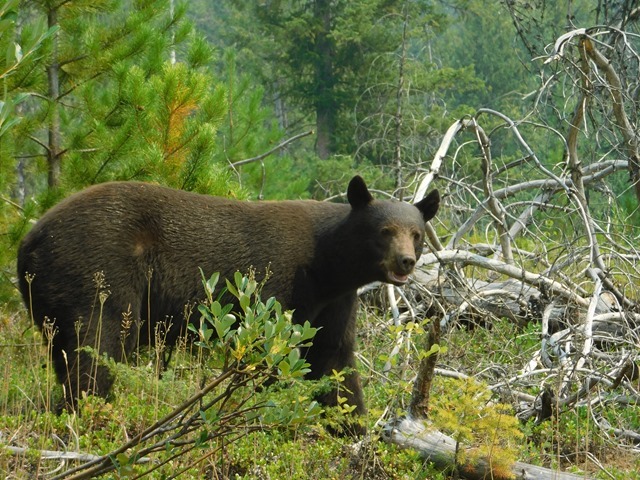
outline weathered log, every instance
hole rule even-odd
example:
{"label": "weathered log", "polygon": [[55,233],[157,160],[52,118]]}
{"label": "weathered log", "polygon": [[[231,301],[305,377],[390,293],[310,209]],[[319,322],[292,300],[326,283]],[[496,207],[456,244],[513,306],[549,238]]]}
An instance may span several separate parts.
{"label": "weathered log", "polygon": [[511,478],[521,480],[571,480],[592,478],[587,475],[577,475],[519,462],[515,462],[511,469],[511,473],[507,475],[492,471],[490,462],[483,460],[468,464],[456,465],[456,441],[452,438],[439,431],[428,429],[423,422],[417,421],[410,418],[404,418],[385,425],[383,432],[383,437],[387,442],[395,444],[403,448],[410,448],[419,451],[423,457],[437,468],[443,470],[452,470],[457,467],[459,474],[470,480]]}
{"label": "weathered log", "polygon": [[[544,308],[549,301],[540,289],[517,278],[509,278],[504,280],[488,281],[472,278],[458,278],[455,283],[438,276],[438,269],[417,269],[414,273],[414,281],[425,287],[437,301],[448,308],[447,319],[459,317],[468,318],[478,317],[484,319],[486,324],[488,318],[506,318],[521,326],[525,325],[530,321],[541,321]],[[620,334],[620,322],[622,317],[614,300],[609,299],[614,296],[605,291],[598,300],[595,308],[594,331],[616,335]],[[548,322],[554,332],[571,324],[579,324],[586,312],[586,305],[579,305],[559,298],[548,313]],[[454,261],[456,255],[451,255],[450,261]],[[636,316],[627,314],[628,319]]]}

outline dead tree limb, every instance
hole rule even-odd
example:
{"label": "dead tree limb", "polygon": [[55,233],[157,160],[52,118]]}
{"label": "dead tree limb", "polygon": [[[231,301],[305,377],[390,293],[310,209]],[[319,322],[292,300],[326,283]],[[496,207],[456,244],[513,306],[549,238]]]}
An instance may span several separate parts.
{"label": "dead tree limb", "polygon": [[546,480],[550,479],[561,480],[587,479],[592,477],[585,475],[577,475],[519,462],[517,462],[512,466],[511,471],[501,475],[492,470],[490,461],[482,460],[462,465],[456,465],[456,440],[436,430],[429,430],[422,422],[407,418],[386,426],[383,436],[386,440],[403,448],[410,448],[418,451],[426,461],[433,463],[436,468],[443,470],[452,470],[456,467],[468,480],[501,479],[538,480]]}
{"label": "dead tree limb", "polygon": [[[430,393],[424,389],[432,375],[451,371],[461,378],[470,377],[481,379],[500,402],[509,400],[519,419],[541,422],[582,408],[587,410],[604,442],[640,453],[638,427],[619,412],[640,401],[640,246],[640,229],[636,220],[640,193],[640,123],[640,36],[605,27],[574,30],[557,39],[548,58],[541,64],[541,84],[532,109],[521,121],[487,108],[451,124],[419,183],[415,198],[421,198],[434,181],[445,192],[438,218],[426,229],[430,248],[422,256],[414,276],[415,286],[406,293],[413,316],[426,316],[441,327],[442,344],[454,337],[455,327],[477,319],[482,327],[510,321],[525,329],[532,346],[512,354],[511,364],[500,353],[488,351],[478,365],[466,365],[459,359],[439,354],[437,367],[419,356],[410,413],[414,419],[423,417]],[[387,429],[389,441],[428,452],[430,459],[444,468],[451,467],[456,444],[446,443],[443,433],[392,421]],[[513,473],[520,478],[549,478],[550,472],[518,465]],[[489,473],[474,465],[462,469],[474,479]],[[619,410],[615,416],[606,413],[613,404]],[[558,473],[553,478],[579,478]]]}
{"label": "dead tree limb", "polygon": [[273,148],[264,153],[257,156],[246,159],[240,160],[229,164],[229,168],[235,169],[240,166],[262,160],[276,152],[282,149],[291,143],[297,140],[306,136],[314,134],[313,130],[303,132],[285,140]]}

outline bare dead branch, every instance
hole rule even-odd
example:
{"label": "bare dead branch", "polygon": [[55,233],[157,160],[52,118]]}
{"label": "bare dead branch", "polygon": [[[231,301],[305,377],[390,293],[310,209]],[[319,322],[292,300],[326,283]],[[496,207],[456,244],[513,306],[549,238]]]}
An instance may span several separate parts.
{"label": "bare dead branch", "polygon": [[493,271],[524,282],[527,284],[540,288],[545,288],[552,292],[561,296],[569,301],[585,307],[589,306],[589,301],[576,294],[559,282],[539,274],[536,274],[494,259],[490,259],[464,250],[443,250],[439,252],[423,255],[420,260],[421,265],[428,265],[437,263],[448,264],[452,264],[457,263],[465,265],[473,265],[489,271]]}
{"label": "bare dead branch", "polygon": [[616,125],[619,129],[624,140],[623,145],[623,149],[627,151],[629,162],[629,169],[632,183],[635,188],[637,199],[640,203],[640,156],[638,146],[638,137],[635,129],[631,124],[625,110],[625,102],[623,96],[624,90],[620,78],[611,63],[596,47],[593,41],[588,37],[583,37],[582,44],[585,54],[592,59],[598,68],[605,73],[606,78],[610,86],[609,90],[613,103],[613,111],[616,121]]}
{"label": "bare dead branch", "polygon": [[285,140],[273,148],[264,153],[254,157],[242,160],[237,161],[229,164],[229,168],[235,169],[236,168],[243,165],[262,160],[285,147],[289,144],[301,138],[314,134],[313,130],[303,132]]}

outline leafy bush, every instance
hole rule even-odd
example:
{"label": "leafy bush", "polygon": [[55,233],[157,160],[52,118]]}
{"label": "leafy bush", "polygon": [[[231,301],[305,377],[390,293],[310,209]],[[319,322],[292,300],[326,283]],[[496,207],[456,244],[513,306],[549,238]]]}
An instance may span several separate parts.
{"label": "leafy bush", "polygon": [[[263,301],[260,297],[260,286],[252,276],[237,275],[218,296],[214,297],[219,277],[215,274],[204,282],[206,301],[199,307],[200,321],[189,326],[204,363],[200,372],[207,380],[178,385],[191,389],[186,395],[168,381],[162,383],[160,388],[149,386],[149,373],[144,366],[135,368],[122,364],[109,363],[121,377],[128,377],[132,371],[143,370],[135,395],[123,398],[134,401],[126,411],[137,413],[132,416],[115,414],[121,405],[105,403],[104,399],[89,397],[80,402],[80,415],[64,413],[62,422],[46,413],[22,421],[40,424],[44,420],[49,426],[42,432],[59,437],[69,435],[64,430],[88,430],[77,445],[84,450],[108,452],[70,470],[85,478],[115,470],[122,476],[138,475],[156,472],[170,476],[197,470],[200,463],[218,455],[230,444],[255,431],[268,431],[275,428],[296,428],[302,424],[311,424],[323,411],[310,397],[310,385],[299,381],[308,370],[308,364],[300,356],[298,348],[306,345],[317,331],[308,324],[298,325],[291,323],[291,312],[285,312],[273,297]],[[273,394],[270,386],[275,376],[289,386],[284,393]],[[163,390],[163,401],[135,403],[136,399],[152,398],[157,390]],[[36,451],[28,469],[38,473],[42,461]],[[34,442],[31,435],[29,448],[51,449],[50,441]],[[154,462],[141,465],[137,461],[152,454]],[[169,406],[167,394],[173,396],[174,407]],[[175,465],[179,458],[180,467],[176,474]],[[232,300],[223,306],[222,298]]]}

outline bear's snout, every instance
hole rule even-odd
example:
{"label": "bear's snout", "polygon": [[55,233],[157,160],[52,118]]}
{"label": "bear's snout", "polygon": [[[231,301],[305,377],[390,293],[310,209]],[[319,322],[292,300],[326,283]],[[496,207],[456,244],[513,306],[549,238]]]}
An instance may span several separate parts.
{"label": "bear's snout", "polygon": [[408,255],[399,255],[398,262],[397,260],[398,266],[402,268],[402,273],[411,273],[416,263],[416,258],[412,255]]}
{"label": "bear's snout", "polygon": [[409,274],[411,274],[416,264],[416,258],[413,254],[403,253],[399,253],[389,259],[385,264],[386,282],[398,285],[404,285],[408,280]]}

